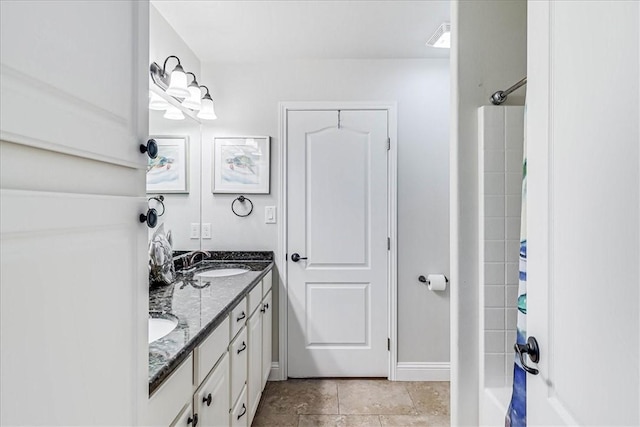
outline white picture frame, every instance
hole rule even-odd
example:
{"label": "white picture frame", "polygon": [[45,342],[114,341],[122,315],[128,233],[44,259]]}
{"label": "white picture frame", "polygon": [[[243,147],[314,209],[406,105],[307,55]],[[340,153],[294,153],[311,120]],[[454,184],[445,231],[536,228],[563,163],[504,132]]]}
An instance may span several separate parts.
{"label": "white picture frame", "polygon": [[270,136],[254,136],[252,137],[215,137],[213,143],[212,193],[231,194],[270,194]]}
{"label": "white picture frame", "polygon": [[155,159],[148,158],[148,163],[146,177],[147,180],[146,189],[147,194],[171,193],[178,194],[185,194],[189,193],[189,136],[152,136],[158,146],[158,154]]}

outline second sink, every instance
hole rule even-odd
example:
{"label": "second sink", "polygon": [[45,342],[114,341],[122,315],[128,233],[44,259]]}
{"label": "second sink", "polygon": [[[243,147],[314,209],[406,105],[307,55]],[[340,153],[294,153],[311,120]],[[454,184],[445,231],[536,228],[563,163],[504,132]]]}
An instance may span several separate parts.
{"label": "second sink", "polygon": [[213,269],[195,274],[195,277],[202,278],[212,278],[233,276],[243,274],[251,270],[244,268],[222,268],[218,269]]}

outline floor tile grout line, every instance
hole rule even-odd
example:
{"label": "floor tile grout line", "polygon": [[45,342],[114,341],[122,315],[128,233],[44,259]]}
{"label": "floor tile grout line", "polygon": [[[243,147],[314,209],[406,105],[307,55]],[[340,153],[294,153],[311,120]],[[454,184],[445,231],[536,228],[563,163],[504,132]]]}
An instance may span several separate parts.
{"label": "floor tile grout line", "polygon": [[416,414],[420,414],[420,410],[419,412],[418,409],[413,398],[409,389],[407,386],[410,383],[408,382],[404,382],[403,387],[404,385],[405,390],[409,396],[410,399],[412,403],[413,409],[414,410]]}
{"label": "floor tile grout line", "polygon": [[337,380],[335,383],[336,387],[336,396],[337,402],[338,412],[339,416],[341,414],[340,403],[339,382],[338,384]]}

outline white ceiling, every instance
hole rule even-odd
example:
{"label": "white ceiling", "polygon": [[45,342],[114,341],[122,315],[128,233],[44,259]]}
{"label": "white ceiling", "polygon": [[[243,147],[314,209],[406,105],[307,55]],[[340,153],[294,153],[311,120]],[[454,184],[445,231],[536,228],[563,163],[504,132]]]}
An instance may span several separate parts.
{"label": "white ceiling", "polygon": [[444,58],[449,56],[449,49],[438,49],[425,46],[426,42],[442,22],[449,22],[449,1],[278,1],[184,1],[152,0],[152,3],[203,62],[245,62],[293,59],[319,59]]}

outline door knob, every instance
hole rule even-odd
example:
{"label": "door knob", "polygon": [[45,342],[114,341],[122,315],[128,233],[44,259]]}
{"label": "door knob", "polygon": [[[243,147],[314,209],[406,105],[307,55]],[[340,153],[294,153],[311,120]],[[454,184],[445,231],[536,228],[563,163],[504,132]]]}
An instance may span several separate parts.
{"label": "door knob", "polygon": [[291,260],[294,262],[298,262],[300,260],[307,260],[307,257],[302,257],[297,253],[293,253],[291,256]]}
{"label": "door knob", "polygon": [[158,147],[157,142],[153,139],[149,139],[146,145],[142,144],[140,144],[139,149],[142,154],[147,153],[148,155],[151,159],[155,159],[157,157],[158,153]]}
{"label": "door knob", "polygon": [[524,359],[524,353],[528,354],[530,359],[533,363],[537,363],[540,359],[539,348],[537,341],[534,336],[530,336],[527,340],[527,344],[521,344],[515,343],[514,348],[519,357],[521,365],[525,371],[533,375],[538,375],[539,371],[538,369],[532,368],[527,365]]}

